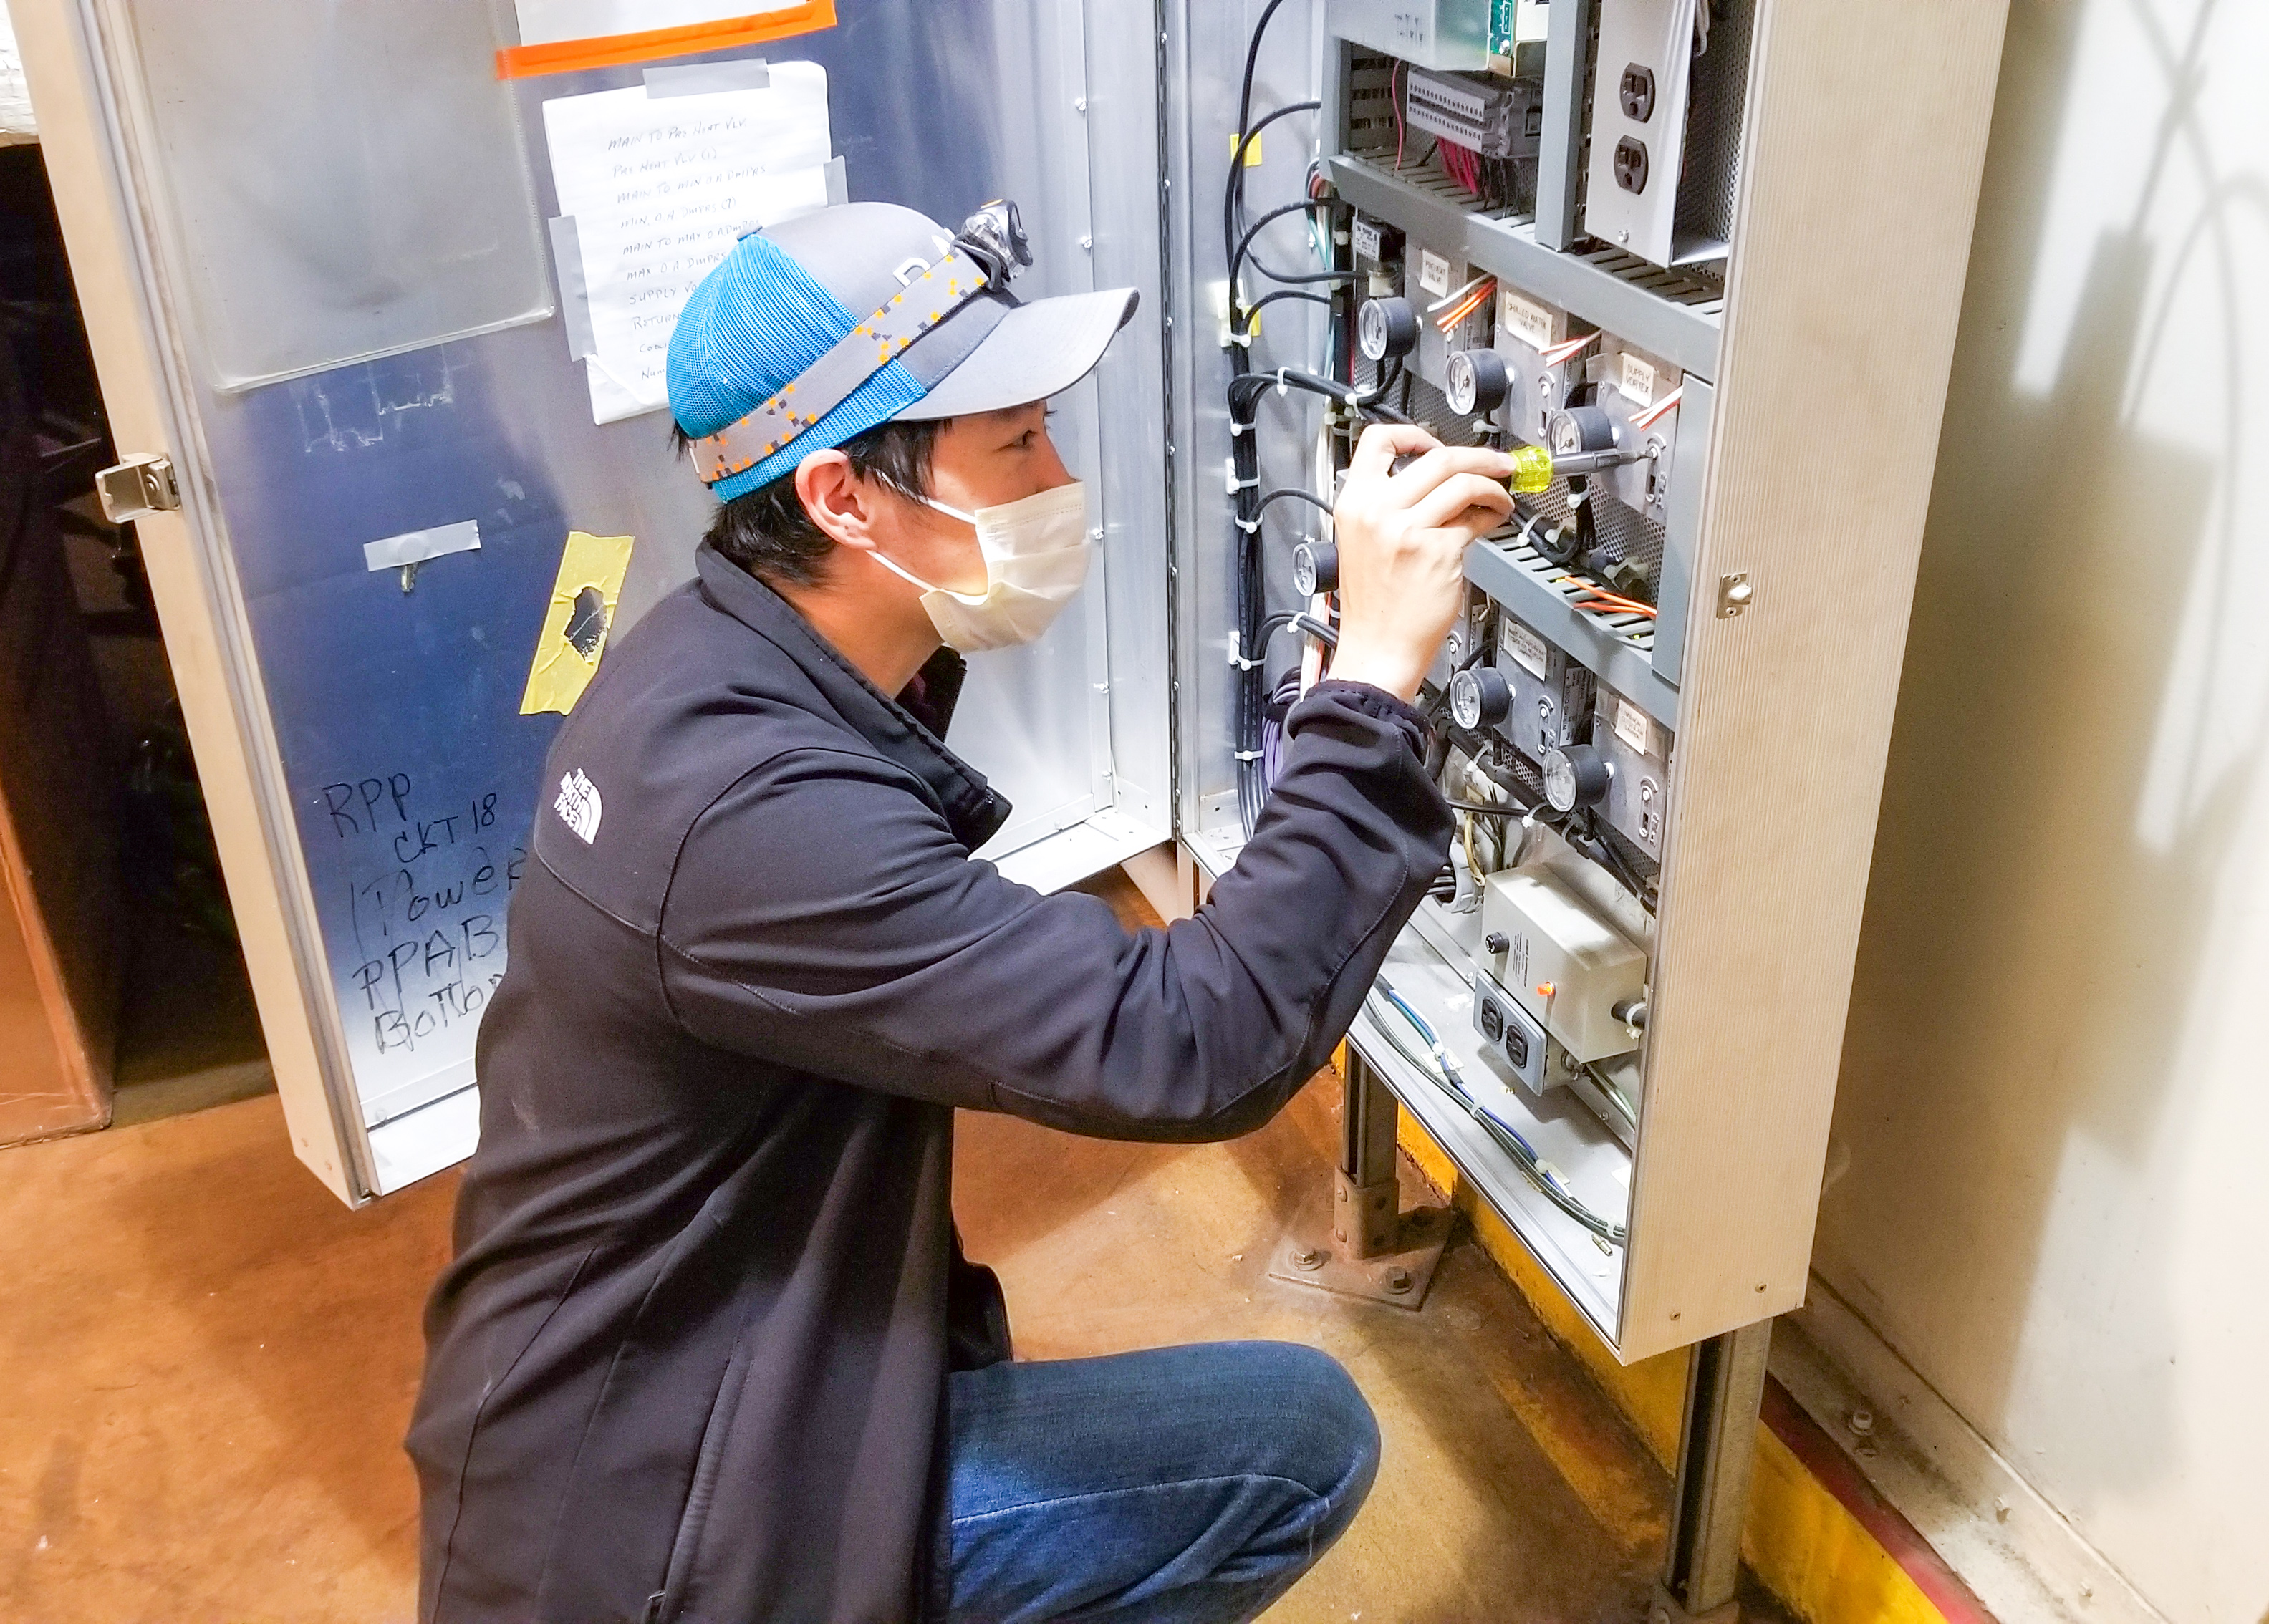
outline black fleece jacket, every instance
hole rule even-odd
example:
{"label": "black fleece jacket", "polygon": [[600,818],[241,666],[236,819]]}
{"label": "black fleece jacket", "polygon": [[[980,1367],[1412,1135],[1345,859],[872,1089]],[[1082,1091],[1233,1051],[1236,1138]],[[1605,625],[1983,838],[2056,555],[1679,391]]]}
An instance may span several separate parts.
{"label": "black fleece jacket", "polygon": [[1090,896],[1042,897],[968,856],[1005,818],[1005,804],[916,718],[926,698],[939,732],[961,667],[947,655],[899,703],[876,691],[775,594],[704,547],[698,574],[614,647],[551,750],[529,867],[509,916],[509,966],[479,1033],[482,1136],[459,1196],[455,1255],[428,1308],[426,1378],[408,1440],[423,1491],[422,1618],[447,1623],[892,1624],[921,1615],[947,1370],[1008,1356],[1006,1320],[991,1273],[962,1260],[950,1212],[954,1110],[1004,1111],[1083,1135],[1167,1140],[1225,1140],[1263,1125],[1327,1059],[1445,854],[1450,817],[1423,770],[1419,718],[1378,690],[1324,683],[1291,711],[1281,775],[1255,835],[1195,919],[1131,935]]}

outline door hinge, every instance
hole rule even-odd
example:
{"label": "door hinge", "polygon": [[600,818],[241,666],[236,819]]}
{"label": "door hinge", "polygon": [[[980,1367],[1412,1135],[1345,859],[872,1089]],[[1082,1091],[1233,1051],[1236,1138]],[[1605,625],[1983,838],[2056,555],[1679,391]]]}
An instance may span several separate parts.
{"label": "door hinge", "polygon": [[142,454],[129,457],[95,475],[96,490],[104,515],[114,525],[122,524],[157,512],[179,510],[181,504],[177,481],[170,460],[163,455]]}

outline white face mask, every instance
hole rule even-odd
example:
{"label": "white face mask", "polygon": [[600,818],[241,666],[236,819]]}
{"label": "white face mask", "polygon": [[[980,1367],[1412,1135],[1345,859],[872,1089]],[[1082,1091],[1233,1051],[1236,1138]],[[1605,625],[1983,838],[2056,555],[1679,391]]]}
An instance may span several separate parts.
{"label": "white face mask", "polygon": [[926,498],[916,498],[937,511],[974,527],[987,566],[987,586],[982,594],[966,594],[934,587],[876,550],[868,553],[878,564],[923,590],[922,603],[943,642],[961,652],[972,653],[1029,643],[1038,638],[1083,585],[1090,555],[1084,485],[1076,481],[1020,500],[965,513]]}

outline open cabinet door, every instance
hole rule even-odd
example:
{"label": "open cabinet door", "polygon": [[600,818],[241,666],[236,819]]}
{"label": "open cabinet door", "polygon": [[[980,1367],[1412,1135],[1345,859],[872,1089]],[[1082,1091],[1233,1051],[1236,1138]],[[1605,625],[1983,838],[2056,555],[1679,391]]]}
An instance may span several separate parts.
{"label": "open cabinet door", "polygon": [[[631,64],[526,79],[499,77],[498,51],[516,42],[512,7],[447,0],[307,7],[292,0],[14,0],[14,11],[77,279],[121,454],[165,460],[137,524],[297,1154],[348,1202],[380,1196],[462,1159],[478,1138],[473,1052],[482,1007],[506,963],[506,915],[558,716],[529,683],[570,560],[629,552],[609,597],[612,636],[685,579],[713,505],[652,410],[604,422],[586,363],[585,252],[561,226],[544,104],[573,96],[700,94],[699,83]],[[1057,443],[1092,490],[1104,545],[1083,604],[1034,647],[977,660],[951,742],[1015,801],[1018,814],[984,854],[1036,886],[1060,886],[1168,838],[1171,815],[1157,92],[1149,10],[1019,0],[875,0],[831,29],[767,44],[764,55],[824,69],[834,196],[903,203],[950,224],[996,195],[1017,199],[1034,233],[1037,294],[1134,284],[1142,309],[1095,380],[1058,402]]]}

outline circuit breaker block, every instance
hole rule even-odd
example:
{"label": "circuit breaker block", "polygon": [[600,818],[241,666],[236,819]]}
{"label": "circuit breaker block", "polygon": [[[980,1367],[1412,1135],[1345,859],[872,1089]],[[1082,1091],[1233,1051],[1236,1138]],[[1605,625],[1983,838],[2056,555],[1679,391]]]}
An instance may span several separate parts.
{"label": "circuit breaker block", "polygon": [[1547,867],[1534,864],[1489,876],[1481,911],[1487,967],[1516,1001],[1580,1062],[1601,1059],[1637,1048],[1639,1037],[1622,1014],[1642,998],[1647,978],[1647,956]]}

